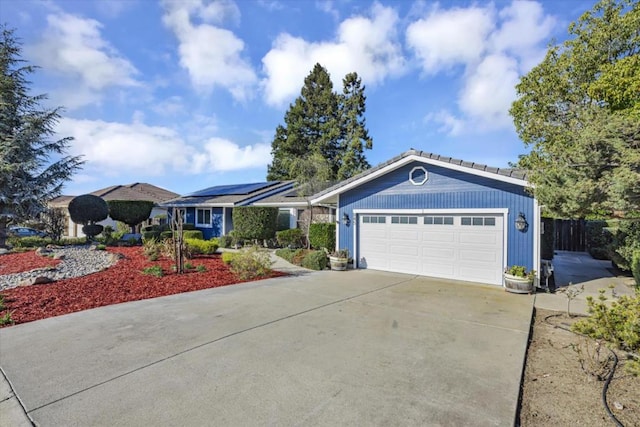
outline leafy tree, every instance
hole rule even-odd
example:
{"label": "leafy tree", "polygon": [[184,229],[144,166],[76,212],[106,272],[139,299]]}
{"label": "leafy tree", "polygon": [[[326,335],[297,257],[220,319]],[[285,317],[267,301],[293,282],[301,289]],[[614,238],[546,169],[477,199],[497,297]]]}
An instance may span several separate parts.
{"label": "leafy tree", "polygon": [[113,200],[107,201],[109,212],[109,216],[113,219],[125,223],[131,227],[131,232],[135,234],[135,227],[142,222],[148,219],[155,204],[151,201]]}
{"label": "leafy tree", "polygon": [[640,30],[640,2],[629,0],[602,0],[568,27],[569,35],[574,36],[562,44],[550,47],[544,60],[523,77],[517,86],[518,99],[514,102],[510,111],[519,136],[531,150],[529,154],[521,156],[518,165],[529,171],[528,179],[535,185],[534,194],[552,214],[572,217],[607,211],[632,211],[640,209]]}
{"label": "leafy tree", "polygon": [[309,169],[300,167],[300,161],[307,165],[318,162],[314,160],[307,162],[308,158],[319,156],[326,160],[329,167],[328,183],[350,177],[369,166],[363,154],[363,148],[372,148],[372,142],[365,127],[364,113],[365,105],[364,87],[355,72],[345,76],[343,95],[339,95],[333,91],[333,86],[328,73],[320,64],[316,64],[310,74],[305,78],[301,93],[285,114],[284,124],[277,127],[272,146],[273,161],[268,168],[267,180],[297,180],[301,179],[300,172],[307,177]]}
{"label": "leafy tree", "polygon": [[35,66],[25,65],[25,61],[20,58],[21,47],[14,35],[14,30],[1,26],[0,31],[0,202],[0,248],[6,245],[7,226],[10,222],[33,218],[45,209],[47,201],[59,195],[63,185],[83,163],[80,158],[66,155],[66,151],[72,138],[53,139],[55,125],[60,118],[61,108],[47,109],[41,107],[40,103],[46,99],[45,95],[30,95],[28,91],[29,83],[27,76],[37,70]]}

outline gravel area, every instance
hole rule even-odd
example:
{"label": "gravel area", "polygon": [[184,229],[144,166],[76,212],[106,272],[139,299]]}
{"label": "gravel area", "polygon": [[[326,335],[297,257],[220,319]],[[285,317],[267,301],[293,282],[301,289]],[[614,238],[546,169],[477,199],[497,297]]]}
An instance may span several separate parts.
{"label": "gravel area", "polygon": [[27,283],[31,283],[38,277],[48,277],[54,281],[76,277],[83,276],[103,270],[114,264],[117,260],[118,256],[106,251],[96,250],[89,246],[75,246],[73,247],[56,248],[50,249],[54,256],[62,256],[61,264],[54,268],[37,269],[31,271],[6,275],[0,275],[0,290],[12,288]]}

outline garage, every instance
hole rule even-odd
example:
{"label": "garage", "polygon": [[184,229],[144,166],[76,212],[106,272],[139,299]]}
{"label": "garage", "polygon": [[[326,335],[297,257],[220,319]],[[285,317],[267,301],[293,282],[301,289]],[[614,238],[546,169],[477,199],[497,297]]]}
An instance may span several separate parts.
{"label": "garage", "polygon": [[311,204],[336,207],[337,212],[336,249],[348,250],[354,268],[372,269],[495,285],[502,285],[504,267],[520,266],[528,270],[540,271],[540,207],[532,193],[524,171],[508,168],[499,168],[416,150],[410,150],[312,196]]}
{"label": "garage", "polygon": [[382,214],[373,212],[358,214],[359,240],[357,248],[359,268],[365,268],[500,285],[502,281],[502,272],[504,268],[504,222],[502,213],[471,212],[467,213],[437,212],[426,214],[410,214],[399,212]]}

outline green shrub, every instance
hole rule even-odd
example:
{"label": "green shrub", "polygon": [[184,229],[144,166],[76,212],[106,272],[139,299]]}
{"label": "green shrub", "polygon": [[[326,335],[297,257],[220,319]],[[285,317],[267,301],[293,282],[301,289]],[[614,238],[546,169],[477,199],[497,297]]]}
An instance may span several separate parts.
{"label": "green shrub", "polygon": [[155,265],[153,266],[144,268],[142,271],[143,274],[148,275],[152,275],[158,277],[162,277],[163,273],[162,269],[159,265]]}
{"label": "green shrub", "polygon": [[598,247],[590,247],[588,250],[589,254],[595,259],[602,260],[606,260],[610,259],[609,252],[610,251],[606,248]]}
{"label": "green shrub", "polygon": [[242,280],[248,280],[266,276],[272,271],[271,268],[272,262],[269,253],[255,246],[249,248],[236,253],[235,253],[232,261],[229,265],[232,272]]}
{"label": "green shrub", "polygon": [[207,270],[205,266],[203,265],[199,265],[196,267],[196,271],[199,272],[206,272]]}
{"label": "green shrub", "polygon": [[335,248],[335,243],[336,225],[333,223],[315,223],[310,225],[309,232],[309,240],[312,248],[317,249],[325,248],[329,251],[333,251]]}
{"label": "green shrub", "polygon": [[214,241],[207,241],[200,239],[189,238],[185,238],[185,243],[189,251],[192,256],[199,255],[210,255],[215,253],[218,248],[218,244]]}
{"label": "green shrub", "polygon": [[241,206],[233,209],[233,213],[234,235],[238,238],[246,240],[261,240],[273,238],[276,232],[277,224],[278,208],[270,207],[248,206]]}
{"label": "green shrub", "polygon": [[161,238],[161,232],[159,231],[142,231],[142,234],[141,232],[143,242],[149,240],[157,240]]}
{"label": "green shrub", "polygon": [[202,231],[198,230],[184,230],[183,233],[183,238],[186,239],[198,239],[202,240],[204,239]]}
{"label": "green shrub", "polygon": [[295,228],[296,229],[291,229],[279,231],[276,234],[277,243],[281,247],[298,248],[303,246],[303,242],[304,234],[301,229]]}
{"label": "green shrub", "polygon": [[571,325],[572,330],[589,336],[596,339],[603,339],[615,345],[624,350],[634,352],[640,350],[640,291],[634,297],[623,295],[608,305],[604,289],[601,289],[597,300],[590,296],[587,297],[587,303],[589,316]]}
{"label": "green shrub", "polygon": [[67,237],[69,238],[62,238],[60,242],[61,245],[66,246],[82,245],[85,244],[86,240],[85,238],[79,238],[77,237],[71,238]]}
{"label": "green shrub", "polygon": [[184,223],[183,226],[183,231],[191,231],[196,230],[195,224],[191,223]]}
{"label": "green shrub", "polygon": [[275,252],[276,256],[278,256],[284,259],[289,262],[292,262],[293,257],[296,251],[297,250],[286,248],[282,248],[284,249],[277,249]]}
{"label": "green shrub", "polygon": [[228,265],[233,263],[233,262],[237,255],[237,253],[233,252],[223,252],[221,257],[223,262],[224,263]]}
{"label": "green shrub", "polygon": [[54,243],[52,239],[34,236],[32,237],[22,237],[24,238],[12,237],[6,240],[12,247],[17,248],[22,248],[43,247]]}
{"label": "green shrub", "polygon": [[160,233],[160,238],[163,239],[167,240],[172,238],[173,237],[173,233],[171,230],[167,230]]}
{"label": "green shrub", "polygon": [[632,259],[631,270],[637,286],[640,287],[640,250],[636,250],[633,255]]}
{"label": "green shrub", "polygon": [[149,260],[154,261],[158,260],[162,252],[162,247],[158,240],[154,239],[147,239],[149,240],[144,240],[143,245],[143,253]]}
{"label": "green shrub", "polygon": [[141,231],[142,233],[147,232],[157,232],[161,231],[159,226],[155,224],[151,224],[153,225],[148,225],[141,227]]}
{"label": "green shrub", "polygon": [[106,245],[102,244],[98,244],[96,247],[96,250],[100,250],[102,251],[106,250]]}
{"label": "green shrub", "polygon": [[306,255],[302,260],[301,265],[302,267],[314,270],[325,270],[328,261],[326,253],[322,250],[318,251],[309,251]]}
{"label": "green shrub", "polygon": [[544,217],[542,221],[544,229],[544,233],[541,237],[541,259],[552,260],[554,256],[554,250],[555,228],[555,222],[553,218],[548,218]]}
{"label": "green shrub", "polygon": [[640,250],[640,219],[631,219],[627,220],[619,220],[618,227],[613,233],[613,239],[609,247],[611,259],[617,266],[623,270],[630,271],[634,251]]}
{"label": "green shrub", "polygon": [[302,261],[305,257],[305,256],[311,251],[303,248],[294,251],[292,258],[290,262],[296,265],[301,265]]}
{"label": "green shrub", "polygon": [[232,246],[233,242],[233,237],[229,235],[224,235],[219,237],[219,247],[224,248],[228,248]]}

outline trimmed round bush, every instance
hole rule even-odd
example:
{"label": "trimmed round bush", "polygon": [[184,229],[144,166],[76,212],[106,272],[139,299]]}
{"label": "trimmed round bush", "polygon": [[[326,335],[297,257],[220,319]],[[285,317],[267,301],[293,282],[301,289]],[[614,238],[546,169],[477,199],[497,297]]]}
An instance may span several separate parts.
{"label": "trimmed round bush", "polygon": [[87,224],[82,227],[82,231],[88,238],[92,238],[97,235],[101,233],[103,229],[103,226],[98,224]]}
{"label": "trimmed round bush", "polygon": [[113,219],[124,223],[132,227],[132,232],[134,232],[134,227],[144,221],[148,219],[155,204],[155,202],[138,200],[111,200],[107,202],[109,209],[109,216]]}
{"label": "trimmed round bush", "polygon": [[107,218],[109,213],[108,204],[101,198],[94,195],[87,194],[85,195],[77,196],[70,201],[68,208],[70,216],[73,222],[84,225],[101,221]]}

